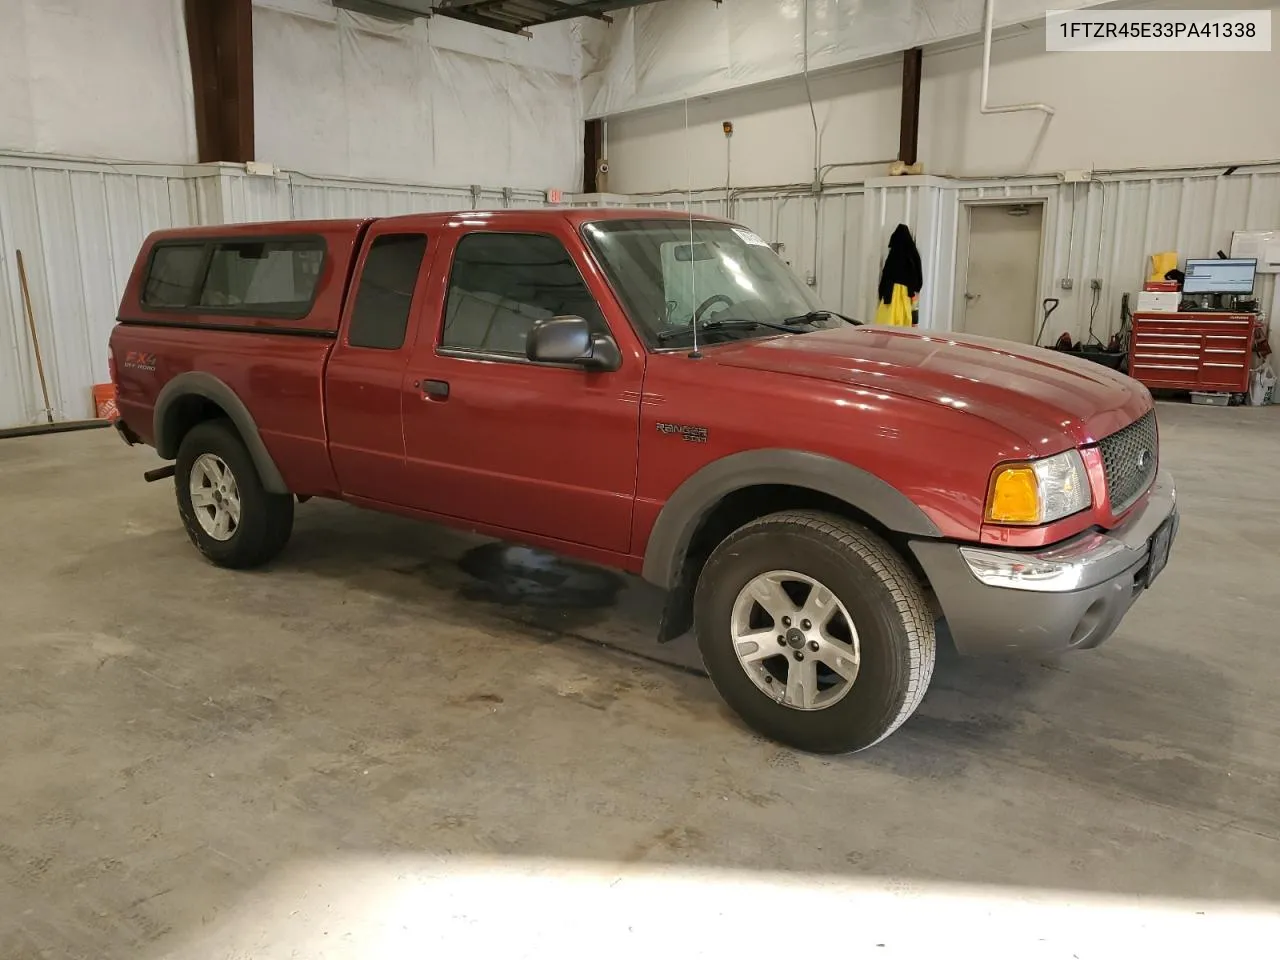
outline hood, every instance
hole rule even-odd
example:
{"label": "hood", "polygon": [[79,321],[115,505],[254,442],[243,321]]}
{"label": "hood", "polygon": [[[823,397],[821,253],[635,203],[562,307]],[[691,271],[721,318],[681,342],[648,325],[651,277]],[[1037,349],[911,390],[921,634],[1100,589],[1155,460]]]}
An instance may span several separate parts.
{"label": "hood", "polygon": [[739,342],[715,351],[715,360],[728,366],[810,377],[907,397],[960,410],[1012,431],[1042,456],[1071,447],[1091,443],[1132,422],[1150,408],[1150,395],[1140,383],[1099,365],[1047,349],[958,334],[918,332],[893,328],[866,326]]}

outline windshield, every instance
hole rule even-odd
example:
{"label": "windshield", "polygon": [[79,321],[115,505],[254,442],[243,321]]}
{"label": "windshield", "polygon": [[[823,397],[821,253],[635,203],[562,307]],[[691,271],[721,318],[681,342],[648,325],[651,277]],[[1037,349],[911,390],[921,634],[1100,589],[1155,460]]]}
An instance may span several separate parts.
{"label": "windshield", "polygon": [[[744,228],[722,223],[683,219],[664,220],[611,220],[586,224],[584,234],[636,327],[654,345],[688,346],[695,320],[701,327],[699,341],[706,344],[779,333],[769,325],[822,310],[817,298],[761,238]],[[817,318],[794,330],[799,333],[840,322]]]}

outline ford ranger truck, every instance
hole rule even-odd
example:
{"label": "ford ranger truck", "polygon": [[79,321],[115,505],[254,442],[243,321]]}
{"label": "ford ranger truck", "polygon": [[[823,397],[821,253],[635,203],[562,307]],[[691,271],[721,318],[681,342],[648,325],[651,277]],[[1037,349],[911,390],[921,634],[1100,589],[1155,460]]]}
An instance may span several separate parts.
{"label": "ford ranger truck", "polygon": [[1045,652],[1098,646],[1165,566],[1178,524],[1172,480],[1160,467],[1156,411],[1145,387],[1103,367],[1043,349],[953,334],[861,325],[826,309],[759,236],[735,223],[662,211],[555,209],[191,228],[154,233],[142,245],[109,343],[123,439],[152,446],[164,461],[148,478],[173,476],[179,516],[193,544],[212,563],[233,569],[264,565],[287,545],[298,503],[317,496],[475,531],[636,574],[666,590],[659,640],[694,630],[707,671],[723,698],[759,733],[809,752],[860,751],[889,735],[913,713],[931,680],[940,617],[961,654]]}

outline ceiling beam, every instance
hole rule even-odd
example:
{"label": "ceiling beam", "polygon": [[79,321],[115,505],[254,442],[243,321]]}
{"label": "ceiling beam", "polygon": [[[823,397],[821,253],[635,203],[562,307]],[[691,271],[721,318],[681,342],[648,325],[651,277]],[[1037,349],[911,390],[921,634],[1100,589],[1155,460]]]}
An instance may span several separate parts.
{"label": "ceiling beam", "polygon": [[[586,16],[612,23],[613,19],[602,11],[610,8],[608,2],[573,5],[555,0],[477,0],[477,2],[465,2],[459,6],[469,11],[503,9],[510,7],[521,8],[529,13],[522,12],[518,15],[523,22],[541,23],[552,22],[558,19],[568,19],[580,16]],[[556,16],[543,19],[533,19],[541,15],[540,8],[544,8]],[[438,12],[453,8],[436,8]]]}

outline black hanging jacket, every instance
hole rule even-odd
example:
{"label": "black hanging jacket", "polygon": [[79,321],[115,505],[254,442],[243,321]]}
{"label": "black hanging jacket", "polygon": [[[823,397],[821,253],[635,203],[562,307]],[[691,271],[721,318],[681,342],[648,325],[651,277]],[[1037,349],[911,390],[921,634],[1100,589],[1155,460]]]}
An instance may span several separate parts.
{"label": "black hanging jacket", "polygon": [[889,251],[883,267],[878,289],[880,301],[885,304],[891,304],[894,286],[900,284],[906,287],[909,296],[913,297],[921,290],[923,282],[921,259],[909,229],[905,224],[899,224],[892,233],[888,245]]}

